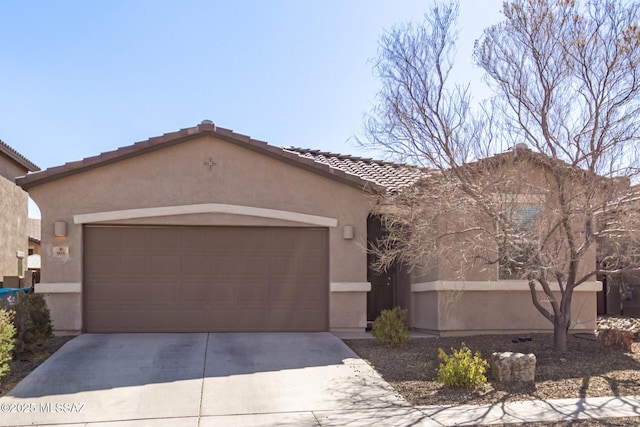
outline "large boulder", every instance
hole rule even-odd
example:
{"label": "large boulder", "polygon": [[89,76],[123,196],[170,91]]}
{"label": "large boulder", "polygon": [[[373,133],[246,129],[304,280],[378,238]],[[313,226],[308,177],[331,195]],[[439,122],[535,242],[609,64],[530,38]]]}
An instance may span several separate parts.
{"label": "large boulder", "polygon": [[528,354],[509,352],[494,352],[491,357],[491,368],[493,378],[500,382],[533,382],[535,379],[536,356],[530,353]]}
{"label": "large boulder", "polygon": [[632,346],[634,335],[632,331],[628,331],[616,329],[601,329],[598,334],[598,341],[602,347],[615,350],[623,350],[628,352],[632,351]]}

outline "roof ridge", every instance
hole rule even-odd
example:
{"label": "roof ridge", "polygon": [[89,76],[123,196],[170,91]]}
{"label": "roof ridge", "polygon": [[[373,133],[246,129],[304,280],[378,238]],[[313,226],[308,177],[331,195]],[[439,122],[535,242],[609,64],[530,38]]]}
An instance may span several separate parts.
{"label": "roof ridge", "polygon": [[0,152],[3,152],[23,166],[30,172],[41,170],[36,164],[32,162],[23,155],[16,150],[0,139]]}

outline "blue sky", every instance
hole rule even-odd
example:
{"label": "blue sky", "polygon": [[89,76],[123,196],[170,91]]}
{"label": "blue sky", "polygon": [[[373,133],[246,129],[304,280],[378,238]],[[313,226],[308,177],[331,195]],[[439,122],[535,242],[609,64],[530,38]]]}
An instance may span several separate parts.
{"label": "blue sky", "polygon": [[[380,35],[395,24],[420,20],[432,2],[403,0],[234,0],[182,0],[0,1],[0,138],[44,169],[193,125],[207,118],[219,125],[281,147],[291,145],[359,155],[369,155],[349,140],[362,131],[363,115],[373,109],[378,83],[371,70]],[[502,0],[461,0],[461,30],[457,80],[469,79],[478,98],[486,96],[479,73],[471,61],[472,45],[484,27],[499,21]]]}

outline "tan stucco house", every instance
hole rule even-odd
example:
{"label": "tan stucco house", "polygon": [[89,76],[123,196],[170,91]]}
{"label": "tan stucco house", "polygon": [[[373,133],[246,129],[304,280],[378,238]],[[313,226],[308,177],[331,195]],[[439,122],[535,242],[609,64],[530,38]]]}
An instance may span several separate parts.
{"label": "tan stucco house", "polygon": [[[197,126],[170,133],[89,158],[24,176],[17,181],[40,206],[42,217],[41,253],[42,275],[35,292],[45,293],[57,333],[104,332],[289,331],[362,331],[383,309],[399,305],[410,309],[410,327],[445,335],[496,332],[504,333],[550,331],[551,325],[533,308],[526,284],[489,277],[461,282],[438,277],[414,278],[400,267],[378,275],[368,267],[367,244],[384,231],[372,213],[371,189],[400,189],[416,182],[425,172],[411,166],[303,149],[276,147],[204,121]],[[584,287],[577,299],[575,330],[595,329],[595,294],[598,289],[596,282]],[[465,296],[452,305],[447,295],[462,288]]]}
{"label": "tan stucco house", "polygon": [[12,278],[22,276],[27,268],[28,241],[28,226],[27,222],[28,212],[28,194],[15,184],[15,178],[40,169],[37,166],[4,142],[0,140],[0,282],[3,282],[5,276]]}

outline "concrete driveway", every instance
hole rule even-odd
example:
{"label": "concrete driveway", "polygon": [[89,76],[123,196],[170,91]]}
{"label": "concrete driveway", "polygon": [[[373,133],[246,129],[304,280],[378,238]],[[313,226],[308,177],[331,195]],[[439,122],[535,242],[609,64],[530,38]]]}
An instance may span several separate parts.
{"label": "concrete driveway", "polygon": [[281,426],[356,425],[435,425],[401,398],[382,378],[339,339],[330,333],[204,333],[200,334],[84,334],[70,341],[0,400],[0,426],[32,425],[143,426],[244,426],[275,425]]}

